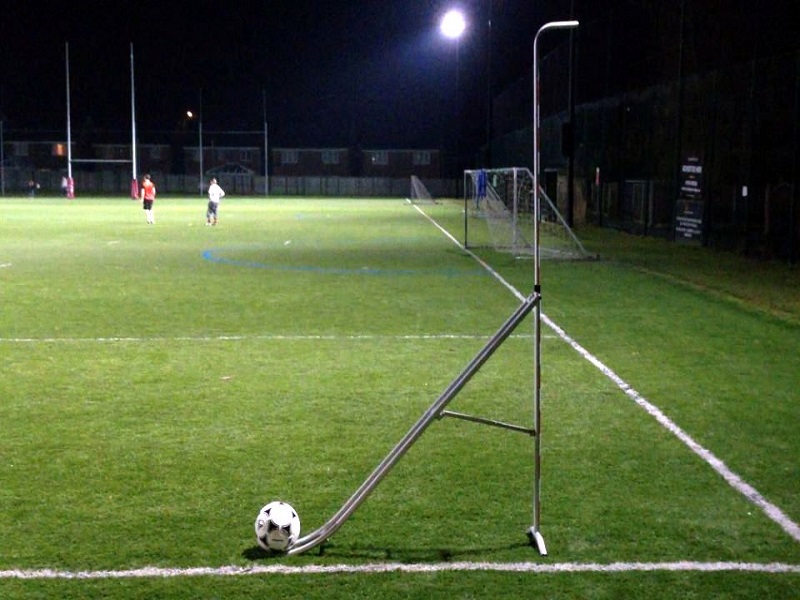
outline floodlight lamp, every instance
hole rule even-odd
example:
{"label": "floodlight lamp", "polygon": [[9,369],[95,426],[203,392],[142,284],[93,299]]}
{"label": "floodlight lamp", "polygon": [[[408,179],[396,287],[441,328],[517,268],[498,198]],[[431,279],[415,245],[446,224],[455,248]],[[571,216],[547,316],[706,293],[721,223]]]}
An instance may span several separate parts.
{"label": "floodlight lamp", "polygon": [[463,33],[466,27],[465,16],[459,11],[454,9],[447,12],[442,19],[440,26],[441,33],[446,37],[452,39],[458,39]]}

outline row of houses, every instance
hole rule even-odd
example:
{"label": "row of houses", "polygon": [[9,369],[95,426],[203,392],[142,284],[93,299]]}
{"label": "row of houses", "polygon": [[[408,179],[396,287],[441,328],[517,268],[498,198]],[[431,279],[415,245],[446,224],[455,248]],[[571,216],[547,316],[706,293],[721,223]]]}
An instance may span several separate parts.
{"label": "row of houses", "polygon": [[[137,173],[154,172],[178,174],[202,173],[231,173],[294,177],[318,176],[327,177],[407,177],[413,175],[425,178],[440,178],[442,174],[442,161],[439,149],[303,148],[279,147],[269,148],[268,165],[264,160],[264,147],[253,145],[198,145],[157,144],[143,143],[136,146]],[[40,171],[55,171],[66,172],[68,159],[67,142],[61,141],[4,140],[2,144],[2,165],[30,172],[31,176]],[[131,144],[116,144],[100,143],[84,144],[72,142],[72,170],[103,171],[131,171],[133,151]]]}

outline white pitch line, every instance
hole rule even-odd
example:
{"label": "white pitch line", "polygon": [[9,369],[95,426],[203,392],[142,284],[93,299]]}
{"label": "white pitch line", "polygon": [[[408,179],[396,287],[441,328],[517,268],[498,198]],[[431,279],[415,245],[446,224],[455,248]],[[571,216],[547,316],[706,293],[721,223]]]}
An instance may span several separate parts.
{"label": "white pitch line", "polygon": [[[261,340],[292,341],[358,341],[363,340],[370,341],[393,340],[405,341],[426,340],[474,340],[489,339],[491,335],[469,334],[454,334],[384,335],[284,335],[280,334],[252,335],[189,336],[163,337],[96,337],[92,338],[50,337],[37,338],[29,337],[7,338],[0,338],[0,343],[13,344],[61,343],[135,343],[158,342],[207,342]],[[517,334],[510,337],[521,339],[531,339],[533,334]],[[556,339],[556,335],[549,338]]]}
{"label": "white pitch line", "polygon": [[[765,513],[767,517],[777,524],[796,541],[800,543],[800,526],[796,523],[776,505],[770,502],[750,484],[745,481],[709,450],[696,441],[674,422],[611,369],[572,338],[542,312],[541,319],[557,335],[619,387],[624,393],[674,435],[693,452],[709,465],[732,487]],[[414,208],[460,248],[471,256],[521,301],[526,300],[523,295],[482,259],[466,248],[421,209],[414,204]]]}
{"label": "white pitch line", "polygon": [[476,571],[487,572],[538,573],[609,573],[632,572],[747,572],[778,574],[800,574],[800,565],[780,563],[699,562],[687,561],[656,563],[620,562],[606,564],[598,563],[561,563],[545,564],[526,562],[504,563],[478,562],[420,563],[378,563],[354,565],[347,564],[291,566],[278,564],[270,565],[176,568],[147,567],[127,570],[68,571],[50,569],[24,569],[0,570],[0,579],[39,580],[52,580],[56,579],[81,580],[215,576],[279,575],[337,574],[341,573],[368,574],[398,572],[409,573],[464,572]]}

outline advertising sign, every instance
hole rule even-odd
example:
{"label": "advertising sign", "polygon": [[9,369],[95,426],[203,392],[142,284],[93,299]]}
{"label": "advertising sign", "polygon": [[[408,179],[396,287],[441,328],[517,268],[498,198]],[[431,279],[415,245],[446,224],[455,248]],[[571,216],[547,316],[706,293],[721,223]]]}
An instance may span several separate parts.
{"label": "advertising sign", "polygon": [[677,201],[675,213],[675,240],[679,242],[696,243],[702,243],[704,204],[702,200],[703,178],[703,166],[700,157],[696,155],[688,155],[683,158],[681,166],[679,197]]}

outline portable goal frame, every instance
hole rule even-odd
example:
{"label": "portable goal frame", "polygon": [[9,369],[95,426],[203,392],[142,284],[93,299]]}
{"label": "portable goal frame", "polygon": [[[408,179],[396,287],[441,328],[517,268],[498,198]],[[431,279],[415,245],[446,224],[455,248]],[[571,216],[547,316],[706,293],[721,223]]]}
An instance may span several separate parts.
{"label": "portable goal frame", "polygon": [[131,115],[131,159],[81,159],[72,157],[71,106],[70,60],[69,55],[69,43],[65,42],[65,49],[66,112],[67,154],[67,197],[71,199],[75,198],[75,187],[72,168],[74,164],[82,163],[97,164],[131,164],[131,198],[135,200],[138,196],[136,142],[135,90],[134,64],[133,43],[130,44],[130,81],[131,89],[130,93]]}

